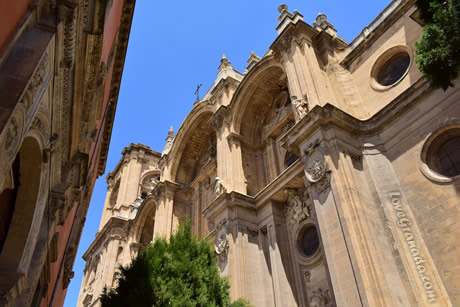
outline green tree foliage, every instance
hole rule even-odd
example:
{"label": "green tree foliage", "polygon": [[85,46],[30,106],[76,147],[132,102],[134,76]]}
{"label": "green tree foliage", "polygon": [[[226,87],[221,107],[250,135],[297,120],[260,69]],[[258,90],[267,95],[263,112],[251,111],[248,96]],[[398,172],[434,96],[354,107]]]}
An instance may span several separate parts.
{"label": "green tree foliage", "polygon": [[157,239],[154,243],[148,246],[144,252],[134,259],[131,264],[125,267],[120,267],[120,274],[118,280],[118,285],[115,289],[109,290],[105,288],[101,297],[102,307],[131,306],[135,307],[154,306],[223,306],[242,307],[251,306],[247,301],[240,299],[230,305],[229,284],[227,278],[220,276],[213,250],[209,242],[205,241],[199,241],[192,236],[190,223],[186,221],[171,237],[169,241],[164,238]]}
{"label": "green tree foliage", "polygon": [[432,87],[446,90],[449,86],[453,86],[453,81],[459,76],[460,70],[460,0],[417,0],[417,5],[419,9],[421,17],[426,23],[423,29],[422,39],[415,44],[416,48],[416,61],[425,78],[429,80]]}

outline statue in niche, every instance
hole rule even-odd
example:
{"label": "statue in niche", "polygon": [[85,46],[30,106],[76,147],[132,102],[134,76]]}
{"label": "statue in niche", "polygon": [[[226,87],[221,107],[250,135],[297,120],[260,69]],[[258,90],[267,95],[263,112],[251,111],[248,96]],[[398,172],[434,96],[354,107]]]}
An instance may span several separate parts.
{"label": "statue in niche", "polygon": [[198,162],[198,166],[197,173],[210,162],[214,159],[215,159],[217,151],[216,150],[216,140],[214,135],[210,135],[208,139],[208,146],[206,151],[201,153],[201,155],[197,157]]}
{"label": "statue in niche", "polygon": [[216,156],[216,140],[214,135],[211,135],[208,140],[209,144],[208,151],[208,153],[211,158],[215,158]]}
{"label": "statue in niche", "polygon": [[274,106],[276,110],[278,110],[284,107],[288,104],[289,99],[289,95],[287,91],[288,90],[281,90],[277,95],[274,100]]}
{"label": "statue in niche", "polygon": [[287,90],[282,90],[278,92],[273,100],[269,111],[264,121],[263,128],[264,133],[268,131],[273,128],[283,115],[287,113],[282,109],[290,104],[289,94]]}

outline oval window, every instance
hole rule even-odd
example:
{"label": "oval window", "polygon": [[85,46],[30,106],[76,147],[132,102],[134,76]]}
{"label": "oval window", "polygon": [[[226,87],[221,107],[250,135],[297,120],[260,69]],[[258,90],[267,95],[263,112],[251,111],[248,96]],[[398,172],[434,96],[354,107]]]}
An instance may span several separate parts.
{"label": "oval window", "polygon": [[400,80],[405,74],[409,67],[410,63],[410,56],[405,52],[399,52],[392,56],[386,61],[383,64],[378,70],[376,80],[380,85],[385,86],[389,86],[394,84]]}
{"label": "oval window", "polygon": [[309,258],[313,256],[314,256],[318,249],[320,244],[319,239],[316,228],[314,225],[311,224],[306,227],[304,231],[300,233],[300,236],[298,241],[298,245],[299,249],[304,256]]}

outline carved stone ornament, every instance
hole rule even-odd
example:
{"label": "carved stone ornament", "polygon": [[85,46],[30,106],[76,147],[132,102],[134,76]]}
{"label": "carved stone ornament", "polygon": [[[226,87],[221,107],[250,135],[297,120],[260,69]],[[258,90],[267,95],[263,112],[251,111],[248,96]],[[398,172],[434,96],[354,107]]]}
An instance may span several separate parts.
{"label": "carved stone ornament", "polygon": [[324,291],[320,288],[317,288],[319,289],[313,291],[313,294],[310,299],[310,307],[328,307],[332,306],[331,300],[328,289]]}
{"label": "carved stone ornament", "polygon": [[298,117],[298,120],[302,119],[308,112],[309,111],[308,106],[308,104],[306,96],[302,99],[297,98],[296,96],[292,96],[292,104]]}
{"label": "carved stone ornament", "polygon": [[227,190],[225,186],[224,187],[224,183],[219,177],[215,177],[214,182],[214,191],[216,195],[221,195],[221,194],[226,192]]}
{"label": "carved stone ornament", "polygon": [[307,178],[310,182],[314,183],[319,181],[324,175],[326,170],[326,164],[324,160],[322,159],[314,159],[308,166],[306,172]]}
{"label": "carved stone ornament", "polygon": [[305,174],[309,182],[315,183],[321,180],[324,176],[326,172],[327,168],[327,164],[325,160],[324,154],[325,152],[325,148],[320,146],[320,142],[321,141],[317,140],[311,143],[305,152],[306,156],[306,161]]}
{"label": "carved stone ornament", "polygon": [[289,219],[291,224],[297,223],[298,224],[304,220],[311,216],[312,205],[311,200],[306,190],[288,188],[284,190],[284,193],[288,195],[287,202],[285,209],[285,214]]}
{"label": "carved stone ornament", "polygon": [[218,257],[218,263],[221,270],[223,271],[227,263],[228,257],[229,246],[227,238],[227,225],[221,225],[220,228],[221,228],[217,233],[215,241],[215,252]]}
{"label": "carved stone ornament", "polygon": [[311,280],[311,275],[310,271],[306,270],[304,272],[304,279],[306,284],[307,290],[310,288]]}
{"label": "carved stone ornament", "polygon": [[41,89],[42,85],[47,77],[48,72],[49,56],[48,54],[44,54],[43,58],[39,64],[35,73],[31,79],[24,95],[21,101],[25,106],[28,111],[31,106],[33,101],[40,89]]}
{"label": "carved stone ornament", "polygon": [[293,37],[293,32],[292,30],[283,34],[276,43],[273,47],[273,51],[282,53],[287,51],[290,49]]}
{"label": "carved stone ornament", "polygon": [[18,142],[19,126],[18,121],[13,117],[10,122],[10,124],[7,129],[6,133],[5,144],[5,149],[8,150],[12,147],[12,145]]}

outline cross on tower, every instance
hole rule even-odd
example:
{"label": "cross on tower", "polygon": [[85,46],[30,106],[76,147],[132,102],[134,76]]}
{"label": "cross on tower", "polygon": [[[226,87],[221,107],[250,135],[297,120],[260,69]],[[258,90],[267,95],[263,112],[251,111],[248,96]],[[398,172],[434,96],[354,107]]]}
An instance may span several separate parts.
{"label": "cross on tower", "polygon": [[196,101],[199,101],[199,90],[202,85],[203,84],[199,84],[198,86],[197,84],[197,89],[194,94],[198,95],[197,96]]}

